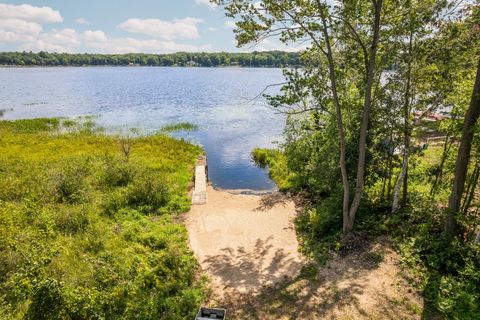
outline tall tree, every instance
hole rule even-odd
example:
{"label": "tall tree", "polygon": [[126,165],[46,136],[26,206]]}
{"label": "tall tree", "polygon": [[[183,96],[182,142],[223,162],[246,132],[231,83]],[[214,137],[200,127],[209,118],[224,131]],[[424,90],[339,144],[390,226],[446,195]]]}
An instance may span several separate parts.
{"label": "tall tree", "polygon": [[344,212],[343,233],[349,233],[353,228],[353,224],[359,207],[363,192],[365,181],[366,153],[366,144],[367,132],[373,103],[372,98],[372,88],[374,84],[374,75],[376,71],[376,61],[380,36],[381,16],[383,1],[381,0],[373,1],[374,20],[372,28],[372,38],[370,46],[365,56],[366,66],[365,65],[366,79],[366,84],[364,92],[364,104],[362,112],[362,117],[358,145],[358,158],[356,182],[354,196],[347,216],[344,207]]}
{"label": "tall tree", "polygon": [[457,230],[457,220],[456,216],[459,212],[467,175],[469,161],[475,126],[480,115],[480,58],[478,63],[476,76],[472,94],[470,104],[465,116],[460,143],[455,166],[455,172],[452,189],[448,203],[448,212],[445,227],[445,231],[447,236],[451,237],[455,235]]}
{"label": "tall tree", "polygon": [[[378,56],[384,4],[383,0],[361,1],[351,0],[331,5],[325,1],[315,0],[296,1],[276,0],[251,1],[245,0],[214,0],[217,4],[224,5],[227,16],[237,19],[236,37],[239,45],[261,41],[269,37],[278,37],[284,44],[303,42],[309,43],[310,69],[317,69],[308,76],[323,80],[328,79],[329,85],[321,87],[327,91],[319,93],[317,89],[311,87],[313,99],[317,99],[314,104],[321,105],[324,110],[332,107],[337,125],[339,150],[339,164],[342,181],[343,195],[343,230],[345,234],[351,232],[364,191],[367,159],[367,138],[374,101],[374,91],[381,72],[378,68],[379,60]],[[356,160],[350,175],[347,160],[347,133],[345,129],[344,111],[349,106],[358,108],[358,116],[353,122],[351,136],[357,147]],[[351,197],[351,186],[355,186]],[[356,91],[352,100],[352,90]]]}
{"label": "tall tree", "polygon": [[427,104],[430,109],[434,108],[432,103],[425,103],[419,96],[417,86],[421,86],[419,82],[424,81],[430,81],[419,76],[423,69],[427,69],[427,65],[422,62],[429,51],[425,43],[427,39],[431,38],[437,28],[435,24],[438,20],[438,16],[445,7],[445,4],[434,0],[408,0],[401,3],[398,8],[399,14],[402,19],[397,23],[395,33],[396,48],[399,52],[396,65],[395,76],[390,80],[400,83],[402,112],[403,116],[402,149],[403,153],[401,169],[394,190],[392,206],[392,212],[396,212],[401,206],[406,204],[408,196],[408,175],[409,161],[411,150],[411,139],[413,128],[411,121],[412,115],[412,110],[419,111],[425,108]]}

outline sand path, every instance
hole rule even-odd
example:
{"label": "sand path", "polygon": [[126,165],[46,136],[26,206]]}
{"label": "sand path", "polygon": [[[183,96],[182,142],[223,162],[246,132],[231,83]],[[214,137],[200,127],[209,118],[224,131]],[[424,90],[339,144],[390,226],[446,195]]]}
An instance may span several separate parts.
{"label": "sand path", "polygon": [[264,320],[297,319],[421,319],[426,311],[423,301],[404,278],[405,271],[400,266],[400,258],[388,240],[382,237],[365,242],[363,247],[345,256],[333,254],[325,267],[311,265],[300,275],[300,269],[306,262],[298,252],[298,245],[293,224],[296,213],[295,204],[287,197],[278,193],[263,196],[247,195],[237,195],[207,187],[208,201],[203,205],[193,205],[191,210],[186,216],[186,225],[189,232],[190,244],[204,271],[210,276],[212,293],[206,305],[228,308],[228,319],[260,319]]}
{"label": "sand path", "polygon": [[193,205],[191,210],[186,216],[186,224],[189,234],[190,244],[202,267],[211,276],[212,282],[213,294],[219,298],[225,294],[238,293],[257,293],[266,285],[270,285],[290,277],[295,277],[299,272],[304,262],[298,251],[298,245],[293,224],[293,220],[296,213],[294,203],[284,195],[277,193],[259,196],[255,195],[233,194],[226,191],[220,191],[207,187],[208,202],[203,205]]}

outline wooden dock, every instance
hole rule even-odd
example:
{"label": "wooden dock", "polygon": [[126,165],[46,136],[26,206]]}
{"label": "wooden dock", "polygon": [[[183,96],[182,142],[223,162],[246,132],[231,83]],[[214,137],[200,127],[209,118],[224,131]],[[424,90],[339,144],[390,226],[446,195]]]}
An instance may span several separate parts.
{"label": "wooden dock", "polygon": [[195,169],[195,183],[194,190],[192,196],[192,205],[201,205],[206,204],[207,200],[207,160],[205,155],[198,157]]}

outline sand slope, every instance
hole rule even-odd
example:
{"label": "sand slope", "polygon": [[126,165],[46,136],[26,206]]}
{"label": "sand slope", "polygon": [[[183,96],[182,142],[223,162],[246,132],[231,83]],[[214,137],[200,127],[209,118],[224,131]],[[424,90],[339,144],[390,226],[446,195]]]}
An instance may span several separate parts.
{"label": "sand slope", "polygon": [[259,292],[263,286],[270,285],[283,280],[287,277],[295,277],[299,272],[304,262],[298,251],[298,245],[293,224],[293,220],[296,213],[294,203],[283,195],[278,193],[260,196],[252,195],[232,194],[226,191],[218,191],[208,186],[208,202],[204,205],[193,205],[191,210],[186,217],[186,225],[189,232],[190,244],[202,267],[212,277],[214,294],[218,298],[227,293],[248,293],[253,294]]}

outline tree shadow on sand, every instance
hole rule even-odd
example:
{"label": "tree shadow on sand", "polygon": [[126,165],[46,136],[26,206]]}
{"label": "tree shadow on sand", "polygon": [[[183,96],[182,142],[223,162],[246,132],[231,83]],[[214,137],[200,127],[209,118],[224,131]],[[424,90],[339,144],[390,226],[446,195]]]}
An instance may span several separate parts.
{"label": "tree shadow on sand", "polygon": [[285,206],[289,200],[290,202],[291,200],[289,197],[282,193],[278,192],[273,192],[275,193],[265,194],[267,195],[262,195],[260,201],[260,205],[254,210],[257,211],[266,211],[271,209],[278,205]]}
{"label": "tree shadow on sand", "polygon": [[[372,292],[371,281],[376,281],[374,272],[378,269],[385,259],[392,259],[389,251],[382,246],[373,248],[373,245],[366,246],[363,251],[335,257],[322,268],[317,265],[291,261],[282,250],[271,251],[268,241],[258,240],[254,252],[242,252],[242,248],[237,248],[238,256],[233,258],[233,249],[225,249],[221,255],[208,258],[211,265],[209,272],[220,278],[225,287],[221,288],[223,296],[212,297],[211,304],[228,308],[229,319],[354,319],[361,318],[392,319],[419,317],[421,311],[409,294],[402,291],[397,295],[389,295],[380,290]],[[267,266],[263,257],[272,253],[274,257]],[[405,287],[393,282],[391,286]],[[254,287],[260,288],[255,291],[248,288]],[[240,287],[247,288],[247,290],[236,290]]]}
{"label": "tree shadow on sand", "polygon": [[264,285],[276,283],[284,279],[287,274],[297,274],[304,263],[295,258],[283,249],[275,249],[272,243],[273,235],[264,240],[257,239],[253,250],[247,251],[244,247],[230,248],[222,248],[220,254],[212,256],[207,256],[204,261],[210,266],[207,269],[208,272],[219,279],[223,286],[220,290],[231,291],[239,291],[250,292],[255,291]]}

